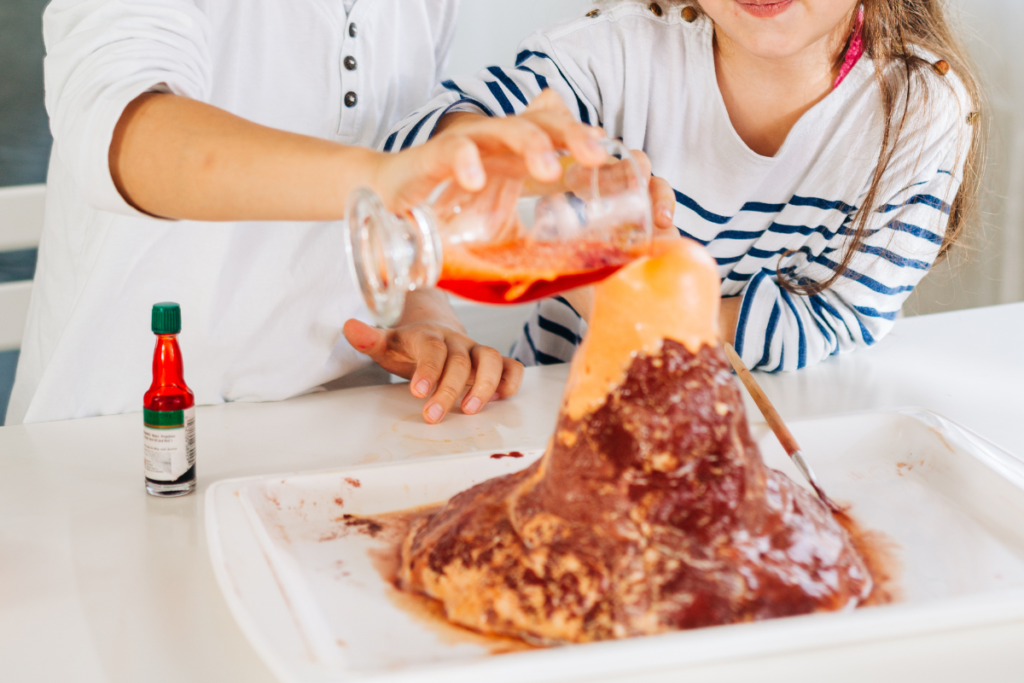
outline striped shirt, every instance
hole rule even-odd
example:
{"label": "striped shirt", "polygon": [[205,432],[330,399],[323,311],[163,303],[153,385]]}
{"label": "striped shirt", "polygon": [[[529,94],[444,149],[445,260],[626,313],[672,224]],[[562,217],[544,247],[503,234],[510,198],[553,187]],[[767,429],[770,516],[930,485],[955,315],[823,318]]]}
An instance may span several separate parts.
{"label": "striped shirt", "polygon": [[[705,245],[718,262],[723,297],[743,297],[734,344],[748,365],[769,371],[802,369],[833,355],[872,345],[891,330],[904,302],[937,259],[971,139],[969,99],[959,79],[927,71],[913,91],[919,99],[922,82],[930,95],[926,115],[912,118],[883,180],[880,205],[870,209],[866,240],[853,257],[848,271],[826,291],[813,296],[793,295],[780,285],[780,275],[794,282],[824,282],[834,275],[849,248],[856,214],[868,191],[880,153],[883,121],[872,60],[863,57],[840,85],[799,120],[774,158],[754,153],[734,131],[715,76],[712,22],[703,16],[688,24],[676,10],[656,17],[645,4],[628,2],[533,35],[522,44],[513,68],[490,67],[474,77],[445,81],[431,102],[405,119],[388,137],[385,148],[393,152],[428,140],[444,113],[463,109],[495,116],[519,114],[545,87],[558,91],[581,122],[603,126],[610,135],[649,155],[655,173],[673,186],[677,201],[675,224],[680,233]],[[527,365],[569,361],[587,326],[563,298],[542,301],[527,323],[512,353]]]}

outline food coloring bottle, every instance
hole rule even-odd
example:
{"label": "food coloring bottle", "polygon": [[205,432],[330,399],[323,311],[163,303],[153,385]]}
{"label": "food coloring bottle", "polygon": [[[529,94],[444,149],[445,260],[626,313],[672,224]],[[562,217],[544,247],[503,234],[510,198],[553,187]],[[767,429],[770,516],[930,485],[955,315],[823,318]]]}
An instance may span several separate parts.
{"label": "food coloring bottle", "polygon": [[177,338],[181,330],[181,311],[177,303],[158,303],[152,309],[152,332],[158,336],[153,361],[153,382],[144,397],[144,444],[146,489],[151,495],[163,497],[183,496],[193,492],[196,486],[196,452],[194,395],[184,381],[182,357]]}

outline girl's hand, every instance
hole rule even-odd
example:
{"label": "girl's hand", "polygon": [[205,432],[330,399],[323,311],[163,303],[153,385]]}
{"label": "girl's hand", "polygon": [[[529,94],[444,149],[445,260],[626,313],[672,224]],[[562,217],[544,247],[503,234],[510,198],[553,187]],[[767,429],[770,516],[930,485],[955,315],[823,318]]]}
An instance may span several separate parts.
{"label": "girl's hand", "polygon": [[678,238],[680,235],[674,224],[674,216],[676,205],[675,192],[668,182],[663,178],[652,176],[649,185],[649,190],[652,206],[652,213],[655,231],[654,239],[673,238]]}
{"label": "girl's hand", "polygon": [[555,91],[545,91],[533,101],[522,115],[503,118],[492,118],[468,112],[456,112],[446,115],[437,127],[438,132],[428,143],[381,159],[371,183],[391,210],[401,213],[423,202],[442,181],[452,179],[467,191],[478,191],[484,187],[487,178],[481,158],[506,158],[522,163],[522,173],[544,183],[558,181],[563,171],[555,149],[567,149],[584,165],[595,166],[605,161],[605,150],[596,142],[605,134],[600,130],[577,122]]}
{"label": "girl's hand", "polygon": [[607,154],[600,142],[606,135],[602,129],[583,124],[576,120],[560,96],[554,90],[546,89],[532,101],[522,114],[508,117],[492,117],[470,112],[453,112],[443,117],[437,128],[439,134],[435,139],[450,135],[469,137],[484,154],[503,156],[511,154],[524,160],[527,173],[535,180],[543,183],[559,181],[563,172],[558,150],[568,151],[581,165],[592,168],[606,162]]}
{"label": "girl's hand", "polygon": [[372,359],[390,373],[409,379],[411,392],[418,398],[429,398],[423,410],[424,419],[431,424],[440,423],[463,394],[460,406],[463,413],[471,415],[478,413],[488,402],[512,397],[519,391],[524,369],[518,361],[503,357],[494,349],[478,344],[467,336],[457,321],[444,320],[411,322],[391,330],[381,330],[356,320],[349,320],[344,327],[344,334],[352,346]]}
{"label": "girl's hand", "polygon": [[[674,228],[673,220],[676,204],[674,191],[666,180],[652,175],[652,165],[648,156],[641,150],[630,150],[638,166],[641,178],[648,178],[648,188],[652,209],[652,216],[655,229],[655,238],[671,237],[679,234]],[[618,160],[598,168],[598,185],[601,192],[609,194],[623,190],[635,185],[637,177],[631,163],[626,160]],[[568,167],[563,178],[564,187],[584,199],[590,195],[593,169],[583,165],[573,164]]]}

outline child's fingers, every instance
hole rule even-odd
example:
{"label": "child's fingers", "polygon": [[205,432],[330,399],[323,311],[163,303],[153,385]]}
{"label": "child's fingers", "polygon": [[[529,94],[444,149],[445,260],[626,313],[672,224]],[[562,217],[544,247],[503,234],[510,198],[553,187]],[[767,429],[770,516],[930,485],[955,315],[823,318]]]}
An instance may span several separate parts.
{"label": "child's fingers", "polygon": [[562,98],[554,90],[546,89],[530,104],[524,115],[543,129],[558,148],[566,149],[584,166],[592,167],[603,163],[607,157],[607,151],[598,141],[606,136],[603,130],[581,123],[574,118]]}
{"label": "child's fingers", "polygon": [[471,192],[479,191],[485,186],[487,178],[478,147],[470,138],[460,135],[455,135],[443,140],[443,146],[441,150],[441,160],[451,160],[451,171],[460,187]]}
{"label": "child's fingers", "polygon": [[415,370],[416,364],[406,348],[405,338],[409,335],[400,331],[384,331],[370,326],[357,320],[353,319],[346,322],[343,331],[348,342],[358,351],[368,356],[381,367],[390,373],[408,378]]}
{"label": "child's fingers", "polygon": [[527,114],[528,119],[548,135],[556,148],[568,151],[578,164],[588,168],[593,168],[607,161],[609,154],[600,141],[604,136],[603,131],[581,124],[570,117],[553,116],[545,113]]}
{"label": "child's fingers", "polygon": [[472,373],[472,362],[465,348],[459,344],[448,341],[447,346],[447,356],[437,389],[425,407],[423,413],[425,420],[432,425],[441,422],[464,391]]}
{"label": "child's fingers", "polygon": [[524,376],[524,366],[519,362],[510,358],[503,358],[503,367],[502,378],[497,387],[495,394],[498,399],[505,399],[510,398],[518,393]]}
{"label": "child's fingers", "polygon": [[598,171],[598,179],[599,187],[602,193],[610,194],[644,187],[648,185],[651,177],[651,164],[646,154],[638,150],[632,150],[634,163],[626,159],[620,160],[601,167]]}
{"label": "child's fingers", "polygon": [[526,111],[526,115],[543,121],[552,128],[548,131],[566,149],[570,151],[582,162],[588,165],[595,165],[603,162],[607,155],[604,147],[595,142],[607,136],[603,129],[579,122],[572,114],[564,99],[554,90],[547,88],[531,102]]}
{"label": "child's fingers", "polygon": [[640,176],[645,178],[651,176],[652,172],[652,164],[647,154],[641,150],[630,150],[631,153],[639,169]]}
{"label": "child's fingers", "polygon": [[344,324],[343,331],[345,338],[356,350],[368,356],[376,361],[384,356],[387,350],[386,334],[380,330],[355,319],[350,319]]}
{"label": "child's fingers", "polygon": [[598,177],[599,187],[602,193],[607,195],[644,188],[648,183],[650,175],[640,164],[635,165],[627,160],[623,160],[600,168]]}
{"label": "child's fingers", "polygon": [[544,112],[562,114],[572,116],[563,98],[556,92],[549,88],[545,88],[527,107],[527,113]]}
{"label": "child's fingers", "polygon": [[597,173],[597,190],[603,196],[609,196],[640,188],[645,187],[648,181],[648,175],[638,175],[635,166],[630,162],[624,160],[613,162],[596,169],[586,167],[580,164],[573,164],[566,170],[563,181],[564,186],[579,197],[586,200],[593,199],[594,179],[594,174]]}
{"label": "child's fingers", "polygon": [[562,170],[552,139],[537,125],[522,117],[507,117],[509,118],[468,119],[455,130],[487,149],[505,149],[523,158],[530,174],[538,180],[549,182],[557,181],[561,176]]}
{"label": "child's fingers", "polygon": [[478,413],[495,394],[503,373],[503,360],[501,354],[493,348],[477,345],[471,350],[471,359],[473,364],[475,379],[471,388],[461,403],[461,407],[464,413],[471,415]]}
{"label": "child's fingers", "polygon": [[437,137],[423,145],[403,152],[394,158],[412,155],[415,162],[412,168],[405,175],[411,179],[411,185],[426,188],[429,193],[442,181],[452,178],[464,189],[474,192],[483,188],[486,183],[486,172],[482,163],[479,149],[473,140],[467,136],[452,132]]}
{"label": "child's fingers", "polygon": [[410,381],[410,391],[418,398],[428,398],[438,384],[444,370],[448,354],[448,346],[440,334],[425,332],[417,332],[410,344],[415,368]]}
{"label": "child's fingers", "polygon": [[679,234],[674,225],[674,216],[676,205],[675,192],[666,180],[658,177],[652,177],[649,186],[649,190],[652,206],[652,213],[657,237],[677,237]]}
{"label": "child's fingers", "polygon": [[[651,176],[651,162],[646,154],[639,150],[632,150],[633,162],[627,159],[618,160],[610,159],[610,163],[600,166],[596,171],[599,192],[608,195],[646,186]],[[593,169],[587,168],[582,165],[572,165],[566,170],[564,184],[579,196],[589,197],[591,190]]]}

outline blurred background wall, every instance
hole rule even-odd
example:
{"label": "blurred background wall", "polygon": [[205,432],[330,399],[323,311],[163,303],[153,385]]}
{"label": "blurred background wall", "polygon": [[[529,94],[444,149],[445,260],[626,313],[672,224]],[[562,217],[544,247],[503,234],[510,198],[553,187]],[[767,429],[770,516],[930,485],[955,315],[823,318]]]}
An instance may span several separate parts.
{"label": "blurred background wall", "polygon": [[[949,0],[955,23],[959,25],[979,66],[988,92],[991,117],[991,149],[981,221],[972,227],[964,248],[934,270],[904,308],[908,316],[1024,300],[1024,68],[1024,39],[1024,0]],[[44,182],[51,140],[43,104],[41,14],[48,0],[0,0],[0,187]],[[489,64],[509,64],[514,58],[518,42],[536,28],[586,12],[590,3],[586,0],[463,0],[458,32],[449,74],[472,73]],[[32,278],[35,262],[35,250],[0,252],[0,283]],[[17,352],[0,352],[0,425],[2,419],[17,357]]]}
{"label": "blurred background wall", "polygon": [[507,64],[514,59],[519,42],[534,31],[564,19],[583,15],[592,4],[586,0],[461,0],[459,24],[449,71],[452,75],[472,73],[486,66],[498,64]]}
{"label": "blurred background wall", "polygon": [[[44,182],[51,140],[43,102],[42,63],[44,51],[41,35],[41,14],[48,0],[0,0],[0,187]],[[30,279],[34,272],[36,257],[34,249],[0,253],[0,284]],[[18,357],[18,351],[2,351],[0,355],[0,425],[2,425]],[[12,323],[0,319],[0,326]]]}
{"label": "blurred background wall", "polygon": [[988,99],[991,129],[988,165],[985,176],[980,221],[972,227],[964,246],[947,261],[934,269],[905,307],[908,314],[937,312],[1020,301],[1024,300],[1024,72],[1020,67],[1024,58],[1024,3],[1020,0],[952,0],[954,23],[958,25],[979,68]]}
{"label": "blurred background wall", "polygon": [[42,62],[44,51],[41,34],[41,14],[48,0],[0,0],[0,187],[44,182],[51,141],[43,101]]}

